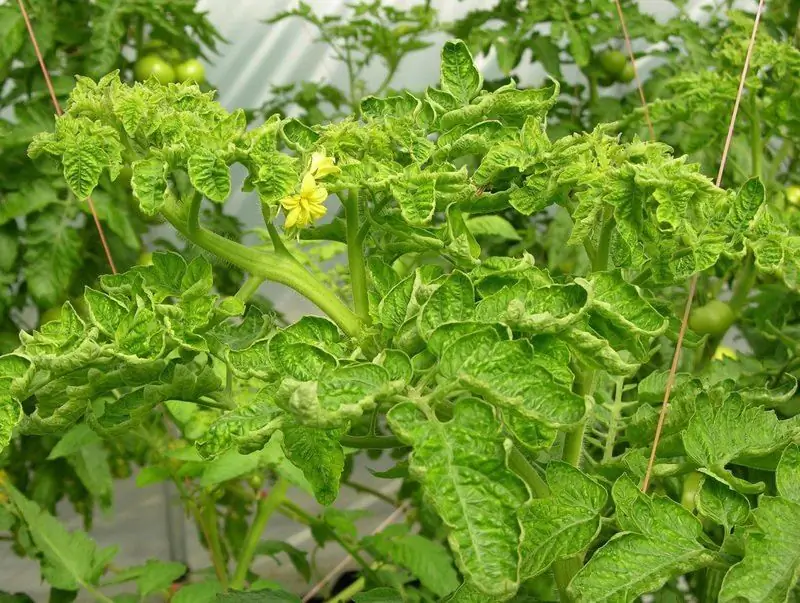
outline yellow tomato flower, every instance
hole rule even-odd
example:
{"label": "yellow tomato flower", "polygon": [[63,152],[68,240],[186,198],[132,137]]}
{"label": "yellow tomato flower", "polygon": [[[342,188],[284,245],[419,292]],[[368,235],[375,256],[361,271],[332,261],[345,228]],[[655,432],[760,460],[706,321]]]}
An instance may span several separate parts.
{"label": "yellow tomato flower", "polygon": [[328,175],[340,173],[341,170],[335,164],[335,159],[328,157],[323,153],[313,152],[309,172],[314,178],[322,178]]}
{"label": "yellow tomato flower", "polygon": [[286,213],[284,228],[289,229],[295,226],[304,227],[325,215],[327,209],[323,204],[328,197],[328,193],[324,186],[317,184],[313,175],[309,172],[305,174],[300,189],[300,193],[285,198],[280,202]]}
{"label": "yellow tomato flower", "polygon": [[725,346],[718,346],[713,356],[713,360],[717,360],[720,361],[728,358],[736,360],[738,356],[735,350]]}

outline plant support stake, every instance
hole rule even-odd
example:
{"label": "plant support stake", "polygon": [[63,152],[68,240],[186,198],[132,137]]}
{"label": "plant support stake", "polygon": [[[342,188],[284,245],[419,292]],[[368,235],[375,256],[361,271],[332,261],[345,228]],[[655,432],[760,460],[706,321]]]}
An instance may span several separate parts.
{"label": "plant support stake", "polygon": [[[688,296],[672,362],[666,385],[662,404],[642,488],[643,493],[647,491],[651,477],[658,445],[665,420],[672,388],[674,383],[683,342],[698,281],[698,273],[691,278]],[[735,127],[736,120],[754,47],[760,19],[764,4],[764,0],[760,0],[755,16],[753,28],[746,54],[732,113],[727,135],[715,184],[720,187]]]}
{"label": "plant support stake", "polygon": [[[30,39],[44,78],[47,89],[57,115],[61,116],[63,112],[55,92],[50,75],[43,56],[41,52],[27,11],[22,0],[17,0]],[[86,200],[94,220],[97,231],[109,265],[113,274],[117,274],[116,267],[101,224],[96,211],[94,203],[90,195]]]}

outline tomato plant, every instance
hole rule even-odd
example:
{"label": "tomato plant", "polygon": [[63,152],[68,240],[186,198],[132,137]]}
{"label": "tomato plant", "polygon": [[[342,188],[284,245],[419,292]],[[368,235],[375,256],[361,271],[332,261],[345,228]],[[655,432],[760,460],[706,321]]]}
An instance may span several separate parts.
{"label": "tomato plant", "polygon": [[[165,222],[188,246],[143,256],[130,269],[85,281],[81,300],[64,303],[55,319],[20,334],[12,352],[0,357],[0,445],[4,446],[0,520],[19,553],[37,561],[56,592],[84,593],[107,603],[110,584],[127,582],[139,601],[154,596],[174,601],[298,600],[258,574],[257,554],[288,559],[305,583],[315,581],[307,553],[269,536],[276,513],[308,528],[318,546],[333,541],[350,553],[358,571],[341,577],[330,601],[631,601],[652,593],[658,600],[786,602],[797,594],[800,461],[797,384],[800,325],[800,223],[795,212],[781,212],[793,164],[790,82],[800,79],[796,50],[783,35],[786,20],[775,10],[753,56],[755,82],[730,172],[717,187],[704,160],[712,145],[680,140],[700,163],[636,136],[642,116],[619,103],[606,111],[596,85],[624,81],[629,66],[601,75],[592,49],[618,47],[618,31],[597,15],[613,13],[613,3],[536,6],[504,1],[502,12],[472,14],[455,25],[469,38],[442,46],[440,83],[421,92],[387,92],[399,61],[422,44],[420,37],[435,22],[428,7],[401,11],[377,3],[355,4],[353,17],[317,18],[306,5],[276,18],[300,17],[313,24],[336,49],[350,76],[344,92],[313,85],[302,91],[300,118],[268,113],[251,125],[244,110],[228,111],[192,81],[125,83],[126,70],[77,82],[65,114],[27,148],[36,165],[56,165],[65,180],[63,197],[79,203],[102,192],[124,167],[131,170],[128,198],[146,218]],[[94,503],[109,506],[112,480],[135,467],[137,484],[174,483],[208,553],[209,568],[193,567],[186,587],[173,588],[188,572],[182,563],[153,561],[123,569],[83,531],[70,532],[53,516],[63,496],[90,522]],[[409,511],[404,521],[369,536],[358,533],[355,514],[334,507],[342,488],[354,488],[352,466],[380,458],[391,467],[377,475],[402,481],[398,495],[382,498]],[[540,88],[484,81],[468,48],[495,49],[502,71],[511,73],[531,47],[560,69],[562,61],[579,66],[589,88],[563,93],[560,74]],[[663,137],[675,137],[683,124],[664,125],[688,104],[702,113],[734,101],[731,86],[697,89],[704,99],[674,94],[680,78],[728,77],[686,72],[694,59],[681,56],[667,66],[676,74],[652,108]],[[706,37],[679,19],[658,25],[634,10],[632,32],[672,32],[665,55],[689,41],[740,70],[745,50],[714,16]],[[241,225],[223,211],[233,188],[232,166],[247,172],[244,182],[265,221],[254,246],[240,242]],[[263,282],[281,284],[316,306],[319,312],[288,321],[265,309],[256,293]],[[648,492],[642,486],[677,340],[684,342]],[[364,71],[371,56],[381,57],[387,79],[368,92]],[[699,302],[682,334],[682,307],[694,274]],[[311,513],[293,498],[299,488],[321,506]],[[733,355],[717,344],[727,333],[744,343]],[[697,140],[717,136],[713,121],[692,131]],[[725,26],[742,33],[743,17],[732,11]],[[479,26],[499,14],[498,30]]]}

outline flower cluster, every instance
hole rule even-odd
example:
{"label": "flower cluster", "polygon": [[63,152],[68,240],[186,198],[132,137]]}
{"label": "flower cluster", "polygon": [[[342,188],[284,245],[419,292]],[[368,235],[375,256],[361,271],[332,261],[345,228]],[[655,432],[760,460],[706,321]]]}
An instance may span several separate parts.
{"label": "flower cluster", "polygon": [[326,176],[339,173],[341,168],[336,167],[334,159],[327,156],[323,153],[315,152],[312,156],[310,167],[303,177],[300,187],[299,194],[291,195],[281,200],[281,204],[286,214],[284,228],[288,230],[294,227],[302,228],[324,216],[327,211],[324,202],[328,196],[328,192],[324,186],[316,181]]}

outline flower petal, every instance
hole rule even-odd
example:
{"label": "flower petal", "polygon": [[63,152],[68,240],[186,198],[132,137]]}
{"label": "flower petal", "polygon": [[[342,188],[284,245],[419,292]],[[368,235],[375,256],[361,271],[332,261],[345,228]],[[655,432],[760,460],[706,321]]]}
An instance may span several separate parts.
{"label": "flower petal", "polygon": [[290,210],[298,206],[301,200],[300,195],[292,195],[284,198],[279,202],[285,209]]}
{"label": "flower petal", "polygon": [[310,204],[308,208],[309,213],[310,213],[313,220],[317,220],[323,216],[327,213],[327,209],[324,205],[318,204]]}
{"label": "flower petal", "polygon": [[317,186],[311,194],[306,196],[309,203],[316,204],[321,204],[328,198],[328,193],[325,187],[321,186]]}
{"label": "flower petal", "polygon": [[303,178],[301,186],[300,195],[306,198],[310,197],[314,191],[317,186],[315,179],[311,173],[306,173]]}
{"label": "flower petal", "polygon": [[296,225],[301,213],[301,207],[296,207],[287,213],[284,225],[284,229],[289,229]]}
{"label": "flower petal", "polygon": [[335,162],[333,158],[327,157],[324,153],[314,152],[312,156],[310,171],[316,178],[321,178],[328,175],[338,173],[342,170],[335,166]]}

